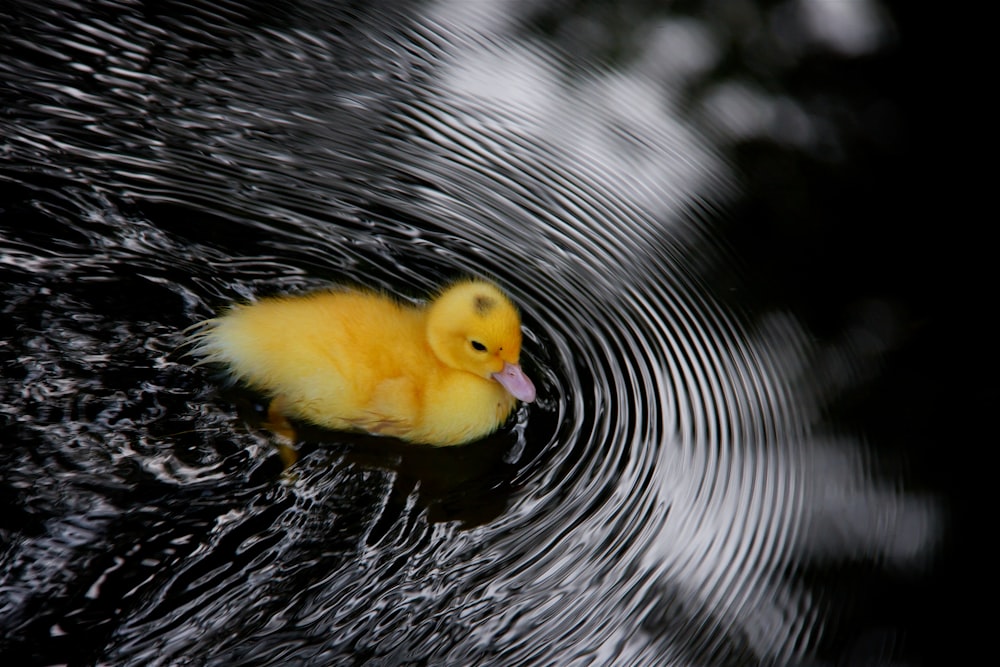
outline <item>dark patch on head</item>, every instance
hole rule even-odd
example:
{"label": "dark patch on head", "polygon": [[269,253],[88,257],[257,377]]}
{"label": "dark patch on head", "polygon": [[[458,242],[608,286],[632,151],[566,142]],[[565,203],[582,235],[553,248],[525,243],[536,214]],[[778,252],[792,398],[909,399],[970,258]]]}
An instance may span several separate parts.
{"label": "dark patch on head", "polygon": [[474,307],[477,314],[481,316],[485,316],[496,306],[496,299],[487,295],[477,294],[474,298]]}

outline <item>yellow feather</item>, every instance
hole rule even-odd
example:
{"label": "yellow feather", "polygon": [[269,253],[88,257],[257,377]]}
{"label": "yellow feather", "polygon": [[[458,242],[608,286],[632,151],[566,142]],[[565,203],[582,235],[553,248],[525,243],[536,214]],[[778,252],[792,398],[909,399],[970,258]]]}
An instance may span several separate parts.
{"label": "yellow feather", "polygon": [[465,280],[449,286],[423,307],[411,306],[374,291],[336,288],[303,295],[268,298],[252,304],[235,306],[222,316],[201,323],[190,337],[194,352],[202,361],[223,364],[234,377],[271,397],[284,415],[333,429],[365,431],[432,445],[457,445],[486,436],[504,422],[516,404],[517,397],[529,402],[535,398],[534,387],[518,366],[521,343],[520,317],[516,308],[497,286],[481,280]]}

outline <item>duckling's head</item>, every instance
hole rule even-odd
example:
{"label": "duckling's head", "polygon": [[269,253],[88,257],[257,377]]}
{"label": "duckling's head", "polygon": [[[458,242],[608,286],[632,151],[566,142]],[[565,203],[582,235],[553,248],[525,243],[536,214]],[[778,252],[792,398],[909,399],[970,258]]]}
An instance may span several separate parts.
{"label": "duckling's head", "polygon": [[497,286],[481,280],[467,280],[450,285],[431,303],[428,310],[427,335],[430,346],[438,358],[448,366],[500,382],[513,397],[526,402],[534,401],[536,393],[534,386],[518,365],[521,343],[520,316],[515,306]]}

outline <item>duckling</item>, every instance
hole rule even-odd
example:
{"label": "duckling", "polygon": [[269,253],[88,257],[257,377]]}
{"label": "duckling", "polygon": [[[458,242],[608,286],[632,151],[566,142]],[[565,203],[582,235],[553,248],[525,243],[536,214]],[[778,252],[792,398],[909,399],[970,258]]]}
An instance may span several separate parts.
{"label": "duckling", "polygon": [[336,430],[363,431],[416,443],[443,446],[465,444],[494,432],[507,418],[519,400],[530,404],[536,397],[536,389],[519,364],[522,337],[519,311],[499,287],[482,279],[465,279],[447,286],[425,305],[415,307],[373,290],[337,287],[296,296],[273,297],[234,307],[219,317],[199,323],[190,339],[193,353],[207,362],[224,364],[231,376],[270,397],[269,418],[286,426],[288,417]]}

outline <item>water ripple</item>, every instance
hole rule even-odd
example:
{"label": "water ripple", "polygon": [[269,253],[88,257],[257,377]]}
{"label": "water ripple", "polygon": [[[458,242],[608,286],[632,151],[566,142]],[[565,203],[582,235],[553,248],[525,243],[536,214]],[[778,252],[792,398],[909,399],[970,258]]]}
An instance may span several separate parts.
{"label": "water ripple", "polygon": [[[823,405],[859,371],[847,348],[823,349],[787,314],[732,312],[699,271],[727,251],[705,222],[733,193],[730,170],[705,137],[658,108],[655,83],[612,71],[583,69],[563,80],[568,63],[541,45],[480,31],[481,16],[416,18],[343,11],[307,2],[300,14],[195,4],[191,14],[128,14],[119,22],[102,9],[21,17],[4,41],[0,81],[24,98],[0,119],[6,161],[0,175],[7,202],[0,237],[5,319],[0,411],[14,446],[1,455],[5,494],[16,498],[22,529],[1,555],[6,646],[52,662],[78,648],[94,663],[191,664],[785,664],[810,659],[825,628],[825,611],[804,572],[827,561],[870,560],[902,567],[918,563],[934,542],[936,506],[873,473],[863,441],[820,428]],[[220,387],[178,353],[181,329],[234,300],[308,289],[333,281],[363,282],[416,300],[460,272],[490,275],[508,287],[524,313],[524,366],[537,381],[540,399],[498,434],[472,447],[430,451],[359,436],[307,431],[300,464],[283,474],[252,394]],[[486,85],[492,68],[517,84],[503,93]],[[43,634],[53,646],[25,648]]]}

